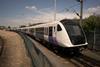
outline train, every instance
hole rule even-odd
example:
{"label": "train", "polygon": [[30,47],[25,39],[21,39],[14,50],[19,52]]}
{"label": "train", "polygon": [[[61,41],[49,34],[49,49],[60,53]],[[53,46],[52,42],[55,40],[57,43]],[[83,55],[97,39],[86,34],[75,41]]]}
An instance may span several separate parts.
{"label": "train", "polygon": [[67,19],[62,19],[64,20],[50,22],[46,23],[42,23],[27,27],[20,28],[16,29],[22,32],[32,35],[37,39],[42,40],[40,41],[45,41],[52,44],[51,46],[56,47],[67,49],[73,49],[74,52],[74,48],[80,50],[84,48],[86,48],[86,47],[88,43],[87,44],[87,39],[85,34],[82,28],[79,24],[78,21],[69,20]]}

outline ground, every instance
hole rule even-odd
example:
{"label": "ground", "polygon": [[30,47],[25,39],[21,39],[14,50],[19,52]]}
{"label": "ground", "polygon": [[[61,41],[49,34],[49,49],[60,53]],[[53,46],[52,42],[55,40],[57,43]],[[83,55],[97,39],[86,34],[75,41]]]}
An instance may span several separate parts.
{"label": "ground", "polygon": [[23,39],[16,33],[15,32],[3,31],[0,30],[0,37],[3,39],[4,43],[3,45],[4,47],[2,54],[0,56],[0,67],[31,67],[32,63],[31,65],[31,61],[29,57],[26,48],[25,50],[25,45]]}

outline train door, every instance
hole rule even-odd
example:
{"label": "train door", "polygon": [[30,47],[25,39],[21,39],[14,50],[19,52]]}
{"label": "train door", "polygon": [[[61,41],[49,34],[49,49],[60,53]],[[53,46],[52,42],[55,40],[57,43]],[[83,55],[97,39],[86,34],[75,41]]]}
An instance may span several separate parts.
{"label": "train door", "polygon": [[56,44],[57,43],[56,38],[56,26],[54,26],[53,29],[53,43]]}
{"label": "train door", "polygon": [[53,38],[57,37],[56,36],[56,30],[54,25],[53,30]]}
{"label": "train door", "polygon": [[36,33],[36,28],[34,28],[34,32],[33,34],[35,37]]}
{"label": "train door", "polygon": [[57,44],[56,37],[56,27],[54,25],[53,27],[49,27],[49,42],[54,43],[52,44]]}
{"label": "train door", "polygon": [[53,27],[49,27],[49,42],[52,43],[53,43]]}

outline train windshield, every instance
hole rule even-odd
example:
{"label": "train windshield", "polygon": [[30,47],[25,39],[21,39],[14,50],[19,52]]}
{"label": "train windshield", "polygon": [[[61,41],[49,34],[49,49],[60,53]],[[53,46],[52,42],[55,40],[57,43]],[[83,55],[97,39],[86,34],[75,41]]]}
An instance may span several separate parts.
{"label": "train windshield", "polygon": [[67,25],[65,26],[68,31],[69,32],[71,36],[81,36],[82,34],[80,29],[79,26],[75,25]]}
{"label": "train windshield", "polygon": [[83,44],[85,43],[85,37],[81,28],[77,23],[70,21],[72,22],[62,22],[62,23],[64,26],[68,34],[71,41],[74,45]]}

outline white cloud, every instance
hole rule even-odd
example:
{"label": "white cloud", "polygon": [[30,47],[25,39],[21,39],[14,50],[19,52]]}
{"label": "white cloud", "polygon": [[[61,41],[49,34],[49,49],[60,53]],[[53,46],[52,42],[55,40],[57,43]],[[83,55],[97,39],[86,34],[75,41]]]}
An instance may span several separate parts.
{"label": "white cloud", "polygon": [[[44,13],[40,15],[38,15],[34,17],[33,17],[32,21],[38,23],[42,22],[45,23],[43,22],[53,21],[54,19],[54,12],[52,11],[48,13],[45,13],[44,15]],[[67,19],[80,18],[74,13],[70,12],[64,13],[65,12],[61,13],[56,13],[56,20],[59,20],[57,21],[67,18]]]}
{"label": "white cloud", "polygon": [[25,6],[26,9],[33,10],[37,10],[36,6]]}
{"label": "white cloud", "polygon": [[[38,22],[43,21],[43,22],[47,21],[51,21],[54,20],[54,9],[53,8],[49,8],[37,9],[36,6],[32,6],[34,7],[30,6],[32,7],[26,6],[25,8],[33,10],[31,9],[35,9],[35,12],[39,14],[34,17],[33,16],[33,20],[37,21]],[[64,13],[66,12],[62,12],[60,13],[56,13],[57,17],[56,19],[59,20],[65,18],[71,19],[75,18],[79,18],[78,17],[75,13],[71,12],[68,12]],[[57,10],[57,12],[58,12],[58,11]]]}
{"label": "white cloud", "polygon": [[[38,15],[37,15],[34,17],[33,17],[32,21],[37,23],[40,22],[44,22],[53,21],[54,19],[54,9],[50,8],[42,8],[44,9],[37,10]],[[65,12],[67,13],[63,12],[58,13],[58,10],[56,14],[56,19],[59,20],[66,18],[71,19],[75,18],[79,18],[75,13],[71,12]]]}
{"label": "white cloud", "polygon": [[[43,23],[45,22],[52,21],[54,20],[54,10],[50,8],[39,9],[39,10],[35,7],[37,6],[27,6],[24,8],[31,10],[35,10],[35,12],[39,13],[35,16],[29,16],[31,15],[24,16],[21,18],[18,17],[14,19],[5,19],[1,21],[5,23],[4,24],[15,26],[24,25],[28,25],[30,22],[31,24],[38,23],[42,22],[40,23],[44,22]],[[56,19],[59,20],[67,18],[68,19],[79,18],[75,13],[71,12],[59,12],[61,13],[57,12],[57,13],[56,17],[57,15]],[[83,12],[83,18],[87,17],[93,14],[93,13],[100,14],[100,6],[95,7],[89,8]]]}
{"label": "white cloud", "polygon": [[5,26],[12,26],[13,28],[13,26],[17,27],[21,25],[27,25],[32,22],[32,19],[34,18],[30,17],[26,17],[22,18],[21,19],[19,18],[8,18],[0,19],[0,25]]}
{"label": "white cloud", "polygon": [[92,13],[99,14],[100,16],[100,6],[95,6],[97,7],[88,8],[87,12],[88,10],[88,12],[94,14]]}
{"label": "white cloud", "polygon": [[93,7],[86,9],[88,10],[84,10],[83,14],[83,18],[89,17],[91,15],[95,14],[96,15],[100,15],[100,6],[95,6],[97,7]]}
{"label": "white cloud", "polygon": [[[33,22],[36,21],[36,23],[41,22],[53,21],[54,19],[54,11],[50,8],[46,8],[44,9],[38,10],[38,14],[39,13],[41,14],[34,17],[33,18],[32,20]],[[71,12],[60,12],[62,13],[57,13],[56,15],[56,19],[58,20],[65,19],[63,18],[71,19],[78,18],[79,20],[79,18],[75,13]],[[95,7],[89,8],[83,12],[83,18],[84,18],[88,17],[94,13],[96,14],[100,14],[100,6]]]}
{"label": "white cloud", "polygon": [[[33,24],[36,23],[40,23],[41,22],[42,23],[52,21],[54,20],[54,11],[51,9],[49,8],[45,9],[47,8],[43,9],[37,10],[39,14],[35,16],[32,16],[34,17],[27,15],[29,16],[22,16],[21,18],[19,14],[19,18],[17,15],[17,18],[10,18],[2,20],[2,22],[6,22],[3,24],[6,24],[6,26],[10,26],[8,25],[15,26],[24,25],[28,25],[29,23]],[[70,19],[68,18],[72,19],[78,17],[73,13],[69,12],[65,13],[63,12],[61,13],[57,13],[57,18],[55,19],[60,20],[66,18],[67,18]],[[27,6],[27,8],[28,8],[28,7]]]}

